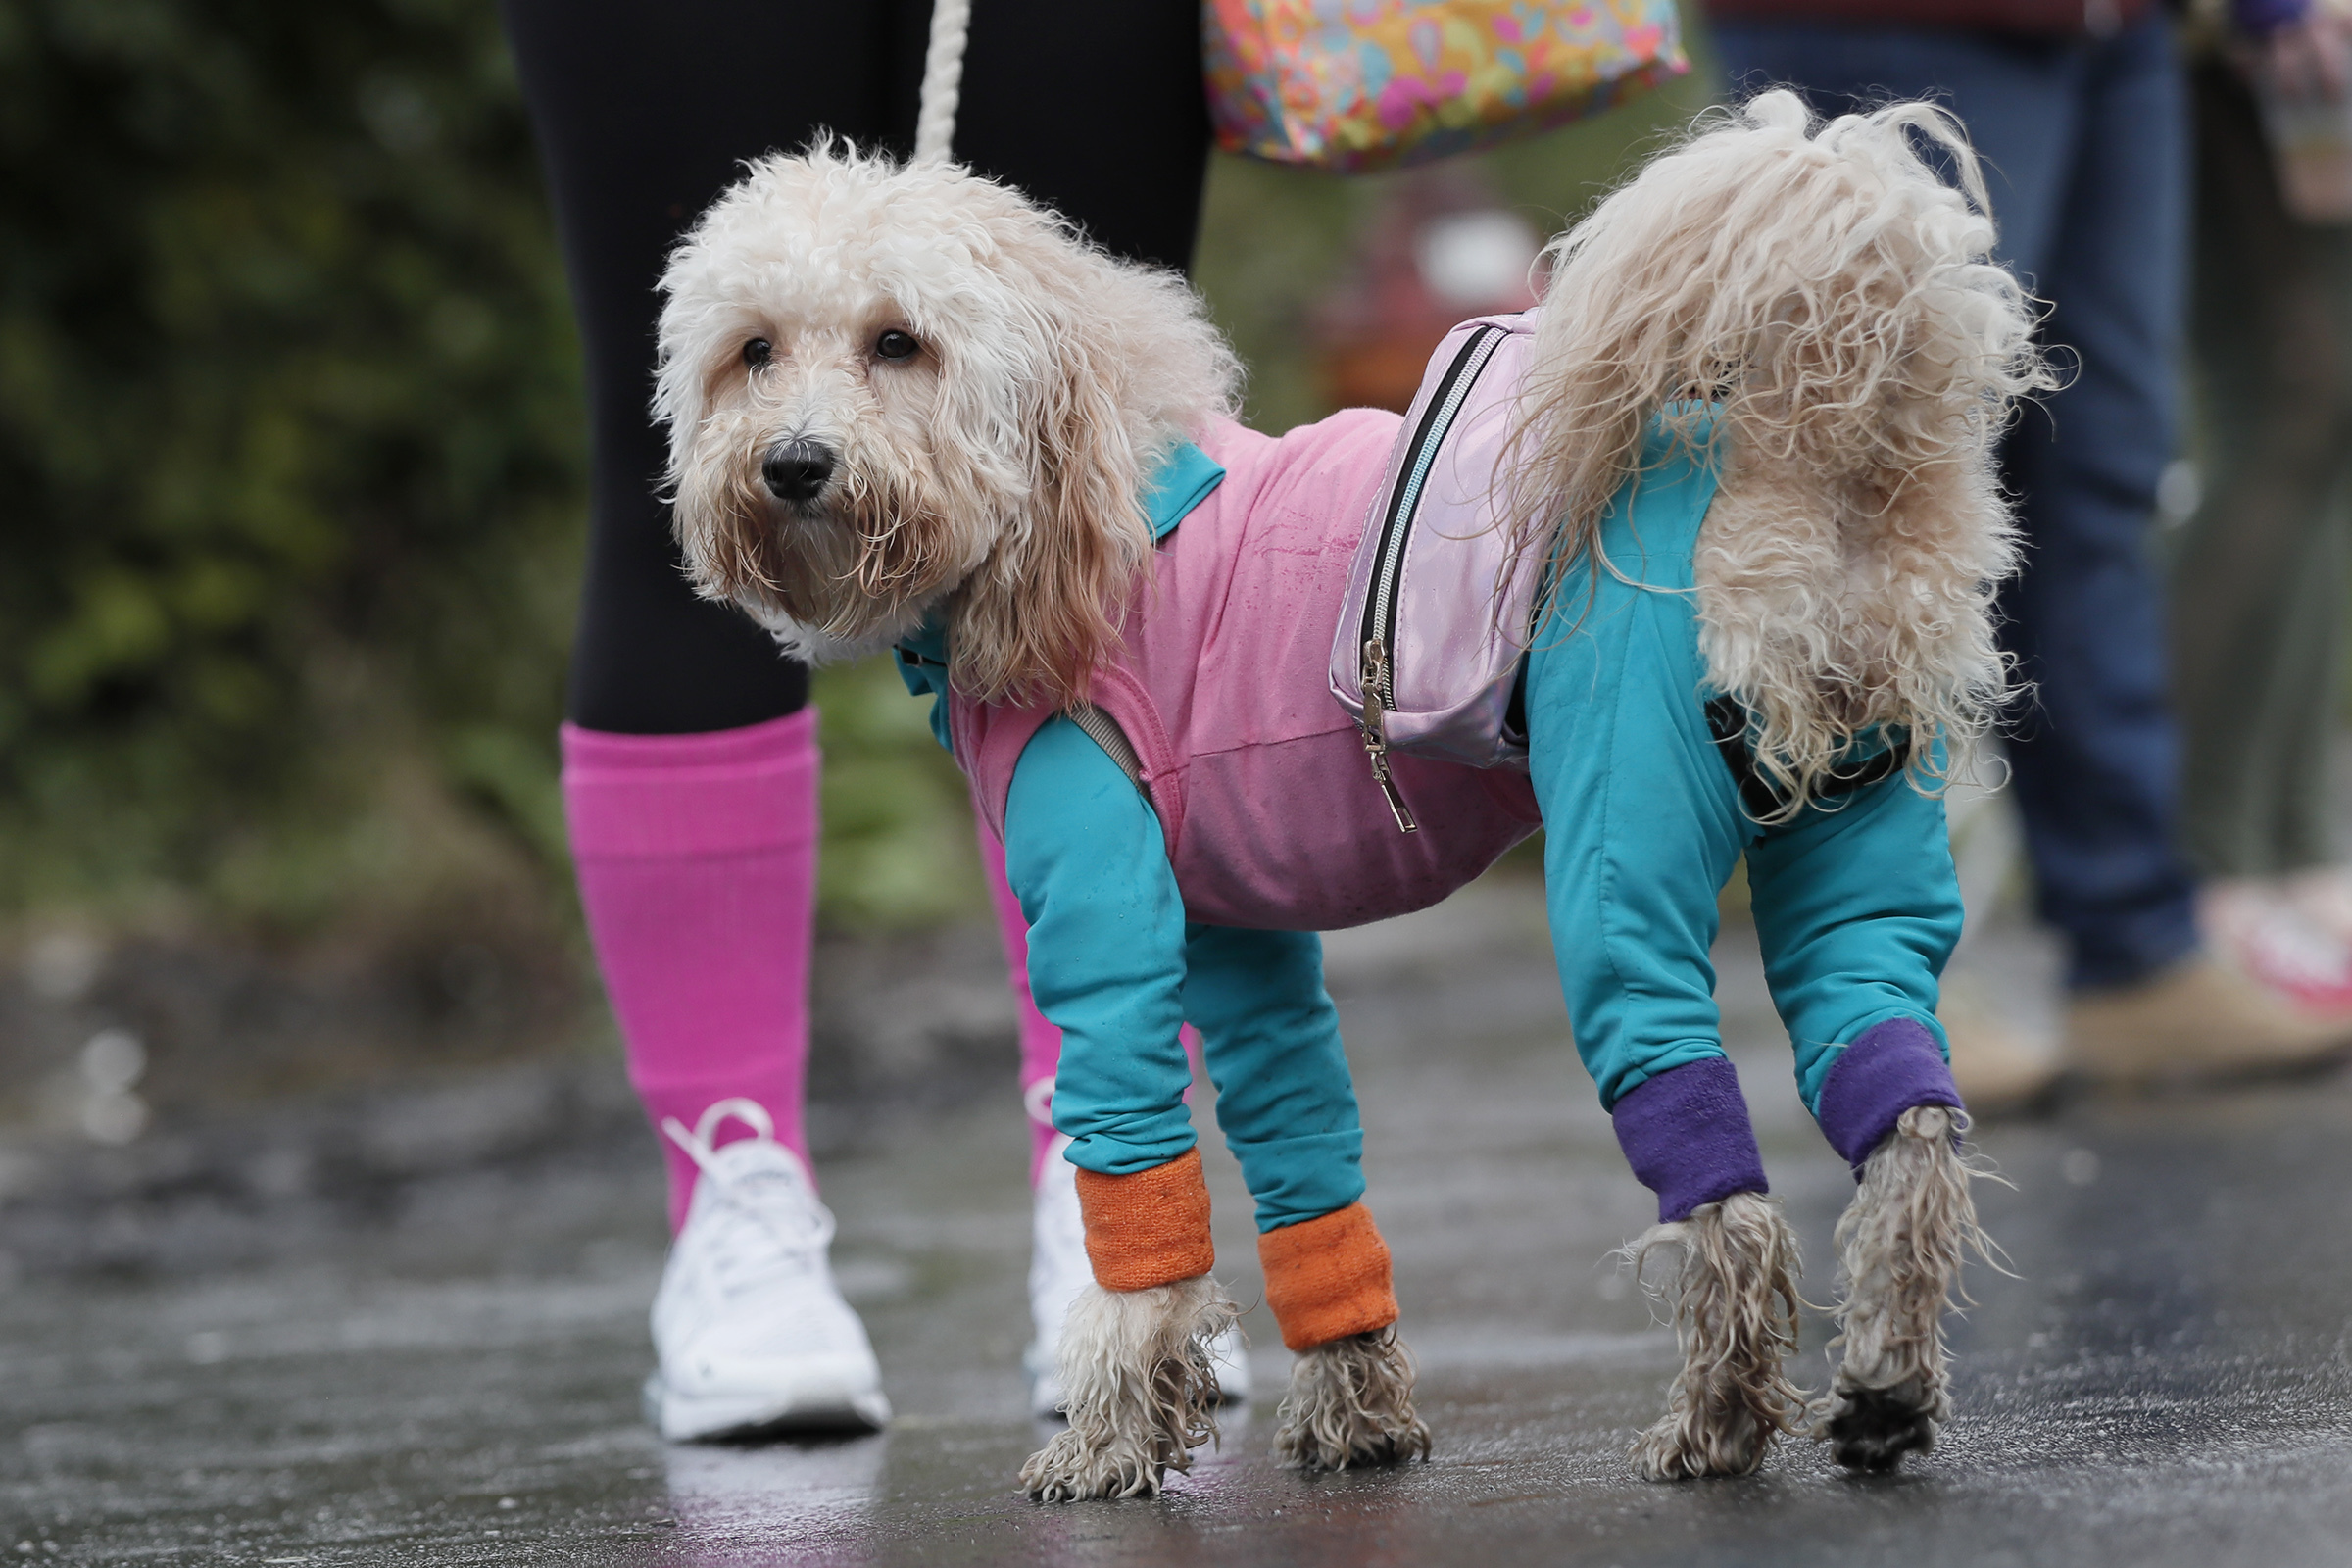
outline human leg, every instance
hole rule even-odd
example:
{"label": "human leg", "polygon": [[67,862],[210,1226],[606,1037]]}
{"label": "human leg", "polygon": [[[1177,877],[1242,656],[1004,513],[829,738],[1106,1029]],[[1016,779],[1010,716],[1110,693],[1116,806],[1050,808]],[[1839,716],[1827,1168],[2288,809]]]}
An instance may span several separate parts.
{"label": "human leg", "polygon": [[2066,162],[2066,203],[2038,281],[2053,304],[2044,336],[2077,366],[2071,385],[2026,413],[2009,444],[2010,469],[2031,546],[2024,570],[2003,597],[2008,643],[2037,702],[2013,732],[2010,755],[2043,913],[2071,939],[2071,981],[2078,989],[2129,986],[2176,963],[2197,948],[2191,877],[2175,849],[2179,751],[2168,701],[2161,598],[2149,542],[2158,480],[2174,453],[2173,364],[2179,347],[2185,184],[2183,107],[2166,24],[2156,17],[2090,50],[2079,82],[2080,134]]}
{"label": "human leg", "polygon": [[[749,155],[800,145],[820,125],[871,144],[908,141],[930,8],[926,0],[853,7],[701,0],[666,8],[513,0],[506,17],[546,152],[587,353],[597,459],[590,558],[574,663],[567,750],[596,756],[567,779],[588,917],[653,1118],[698,1124],[692,1095],[754,1098],[788,1143],[798,1137],[805,1051],[815,759],[812,727],[778,724],[806,702],[807,677],[744,618],[687,590],[658,492],[664,452],[644,412],[657,278],[669,245]],[[1206,140],[1190,9],[1170,4],[1106,8],[1016,3],[985,9],[966,70],[963,155],[1017,182],[1035,177],[1115,250],[1180,265],[1189,258]],[[1057,112],[1125,122],[1120,158],[1069,169],[1068,148],[1102,146],[1037,108],[1033,82],[1007,83],[1039,39],[1130,60],[1133,70],[1074,74],[1078,102],[1056,85]],[[765,825],[758,854],[662,855],[653,847],[679,818],[709,812]],[[702,1166],[670,1138],[673,1217],[685,1215]],[[1029,1082],[1051,1073],[1052,1031],[1031,1027]],[[762,931],[706,929],[717,916],[758,906]],[[723,781],[702,762],[712,741],[737,763]],[[1160,47],[1174,18],[1186,34],[1173,59]],[[713,1018],[731,1014],[756,1026],[714,1035]],[[814,58],[826,69],[778,74],[777,64]],[[740,1134],[749,1123],[726,1116],[711,1135]],[[627,759],[627,783],[597,779]]]}
{"label": "human leg", "polygon": [[[859,7],[701,0],[666,8],[512,0],[505,14],[547,158],[587,354],[595,451],[594,517],[569,709],[579,730],[636,735],[690,735],[754,726],[797,710],[807,699],[806,670],[777,658],[767,638],[734,611],[701,601],[687,588],[658,491],[665,452],[644,410],[656,282],[668,247],[749,155],[801,144],[820,126],[863,141],[903,144],[910,133],[930,7],[921,0]],[[1189,260],[1207,143],[1191,9],[1168,1],[1115,8],[1017,2],[982,10],[968,58],[957,154],[1060,204],[1119,252],[1181,267]],[[1122,72],[1071,71],[1051,95],[1035,91],[1039,51],[1130,62]],[[1112,141],[1068,134],[1070,116],[1119,119],[1129,132]],[[779,94],[775,62],[823,58],[825,71],[795,73]],[[682,1163],[672,1169],[682,1189],[694,1173]]]}
{"label": "human leg", "polygon": [[[1066,0],[1012,0],[974,8],[953,156],[1071,217],[1112,254],[1179,270],[1190,270],[1208,148],[1206,109],[1199,78],[1198,7],[1185,0],[1145,0],[1117,6],[1071,4]],[[1026,930],[1002,872],[1003,848],[982,828],[982,857],[1016,997],[1021,1047],[1020,1081],[1032,1118],[1032,1183],[1044,1180],[1054,1134],[1041,1098],[1049,1093],[1061,1037],[1034,1006],[1026,972]],[[1120,133],[1100,135],[1076,128],[1116,124]],[[912,125],[911,97],[903,118]]]}
{"label": "human leg", "polygon": [[[858,136],[876,132],[894,60],[884,14],[856,8],[698,0],[667,8],[510,0],[504,13],[549,174],[582,336],[593,439],[590,544],[570,683],[565,787],[584,908],[636,1081],[658,1129],[671,1117],[692,1128],[704,1106],[730,1096],[756,1099],[789,1148],[806,1159],[801,1130],[816,825],[816,743],[805,668],[778,657],[770,639],[731,608],[699,600],[687,583],[659,490],[667,451],[646,412],[658,277],[678,232],[732,178],[739,158],[801,141],[819,123]],[[762,61],[799,46],[821,47],[835,63],[799,102],[780,108]],[[700,1170],[678,1141],[664,1135],[673,1224],[683,1223]]]}
{"label": "human leg", "polygon": [[[637,736],[564,726],[564,789],[577,876],[605,985],[627,1047],[629,1075],[658,1132],[673,1121],[691,1129],[707,1106],[729,1098],[748,1097],[766,1108],[778,1140],[807,1161],[802,1094],[808,1044],[808,977],[817,832],[815,711],[805,710],[765,723],[703,734]],[[683,1145],[664,1133],[662,1142],[672,1170],[670,1218],[681,1226],[699,1171]]]}
{"label": "human leg", "polygon": [[[1066,213],[1114,255],[1188,270],[1198,230],[1209,133],[1198,69],[1198,9],[1187,0],[1146,0],[1114,6],[1072,4],[1067,0],[1010,0],[974,9],[953,156]],[[1062,1034],[1036,1008],[1027,974],[1027,927],[1003,873],[1003,846],[981,827],[982,859],[1014,991],[1020,1049],[1019,1079],[1030,1123],[1033,1243],[1029,1282],[1034,1334],[1025,1353],[1033,1409],[1050,1416],[1064,1399],[1055,1364],[1068,1310],[1089,1280],[1073,1168],[1060,1157],[1050,1106]],[[1249,1370],[1238,1333],[1224,1333],[1209,1348],[1220,1396],[1229,1400],[1249,1396]],[[1084,127],[1116,124],[1118,135],[1099,135]],[[912,96],[903,105],[905,124],[913,124]]]}
{"label": "human leg", "polygon": [[2203,500],[2174,543],[2175,685],[2186,741],[2184,813],[2188,844],[2206,873],[2225,878],[2271,878],[2323,865],[2337,858],[2326,808],[2327,750],[2338,682],[2346,546],[2343,453],[2352,434],[2352,236],[2296,223],[2281,204],[2252,91],[2228,63],[2208,60],[2196,70],[2197,166],[2192,329],[2204,484]]}
{"label": "human leg", "polygon": [[1019,1081],[1031,1127],[1031,1180],[1034,1187],[1044,1178],[1049,1153],[1057,1140],[1051,1116],[1051,1095],[1061,1043],[1060,1031],[1036,1008],[1028,973],[1028,929],[1018,902],[1005,877],[1004,845],[983,826],[978,835],[984,874],[1006,958],[1008,978],[1015,999],[1019,1055]]}
{"label": "human leg", "polygon": [[1129,0],[1113,5],[1056,0],[1003,0],[974,7],[954,151],[957,159],[1068,216],[1113,255],[1189,271],[1197,235],[1209,140],[1206,101],[1200,82],[1200,7],[1191,0]]}
{"label": "human leg", "polygon": [[2165,696],[2159,594],[2145,551],[2157,481],[2174,449],[2169,367],[2179,311],[2183,172],[2179,95],[2163,22],[2153,18],[2110,42],[2019,40],[1938,29],[1740,24],[1720,29],[1728,69],[1798,79],[1824,112],[1845,112],[1879,95],[1938,97],[1957,113],[1984,156],[2004,257],[2054,308],[2044,333],[2077,368],[2071,384],[2028,412],[2008,450],[2030,547],[2023,572],[2002,594],[2008,639],[2039,707],[2020,721],[2010,751],[2044,914],[2070,936],[2077,984],[2121,985],[2177,961],[2195,947],[2191,882],[2172,847],[2176,749]]}
{"label": "human leg", "polygon": [[[666,452],[645,410],[659,274],[675,236],[734,175],[739,158],[804,141],[816,123],[872,136],[890,74],[914,61],[920,43],[894,48],[893,9],[698,0],[654,9],[613,0],[510,0],[503,12],[549,173],[585,356],[593,452],[589,548],[564,733],[564,790],[584,910],[636,1084],[668,1164],[675,1244],[653,1315],[661,1367],[647,1394],[657,1425],[673,1440],[792,1426],[879,1423],[888,1413],[865,1332],[833,1284],[826,1255],[832,1220],[813,1193],[803,1128],[819,760],[805,669],[779,658],[765,634],[728,608],[700,601],[687,585],[659,492]],[[811,46],[830,56],[832,71],[805,75],[790,100],[774,92],[773,59]]]}
{"label": "human leg", "polygon": [[2252,89],[2231,63],[2208,58],[2191,74],[2196,111],[2196,213],[2191,318],[2203,501],[2172,539],[2174,679],[2186,743],[2183,786],[2185,842],[2208,881],[2200,902],[2208,937],[2242,968],[2316,1009],[2352,1005],[2352,888],[2338,868],[2328,800],[2348,549],[2342,457],[2352,419],[2352,243],[2340,231],[2296,223],[2282,205]]}
{"label": "human leg", "polygon": [[2215,1075],[2297,1067],[2337,1050],[2348,1026],[2343,1014],[2299,1013],[2264,979],[2216,962],[2201,950],[2190,871],[2172,844],[2179,831],[2178,756],[2162,650],[2161,603],[2147,532],[2157,479],[2171,456],[2171,382],[2177,346],[2173,320],[2185,237],[2185,129],[2177,68],[2157,18],[2104,45],[2085,86],[2084,129],[2050,268],[2050,336],[2079,354],[2077,382],[2025,417],[2011,441],[2011,473],[2022,492],[2033,552],[2014,592],[2004,595],[2010,644],[2040,702],[2013,738],[2011,754],[2045,914],[2072,939],[2067,1052],[2077,1070],[2100,1079]]}

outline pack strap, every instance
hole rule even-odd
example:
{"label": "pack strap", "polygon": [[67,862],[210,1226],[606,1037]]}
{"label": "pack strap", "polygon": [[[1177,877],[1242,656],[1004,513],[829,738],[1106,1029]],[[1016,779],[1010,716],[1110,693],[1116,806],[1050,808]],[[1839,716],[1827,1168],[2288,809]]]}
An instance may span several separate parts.
{"label": "pack strap", "polygon": [[1151,800],[1139,756],[1114,718],[1102,709],[1090,704],[1079,704],[1067,709],[1067,716],[1104,751],[1149,804]]}

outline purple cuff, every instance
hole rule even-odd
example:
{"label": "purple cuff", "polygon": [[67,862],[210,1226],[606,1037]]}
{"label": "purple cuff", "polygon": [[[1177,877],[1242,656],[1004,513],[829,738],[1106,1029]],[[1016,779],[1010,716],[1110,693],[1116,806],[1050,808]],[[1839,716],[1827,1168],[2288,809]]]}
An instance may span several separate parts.
{"label": "purple cuff", "polygon": [[1869,1155],[1893,1129],[1904,1111],[1917,1105],[1964,1106],[1935,1035],[1914,1018],[1893,1018],[1870,1027],[1844,1048],[1824,1081],[1815,1116],[1830,1144],[1847,1160],[1858,1180]]}
{"label": "purple cuff", "polygon": [[2246,33],[2258,36],[2267,34],[2283,25],[2303,19],[2310,12],[2312,0],[2232,0],[2232,11],[2237,26]]}
{"label": "purple cuff", "polygon": [[1696,1207],[1741,1192],[1768,1192],[1760,1154],[1733,1063],[1718,1055],[1688,1063],[1646,1080],[1618,1100],[1612,1113],[1617,1139],[1636,1176],[1658,1195],[1660,1223],[1683,1220]]}

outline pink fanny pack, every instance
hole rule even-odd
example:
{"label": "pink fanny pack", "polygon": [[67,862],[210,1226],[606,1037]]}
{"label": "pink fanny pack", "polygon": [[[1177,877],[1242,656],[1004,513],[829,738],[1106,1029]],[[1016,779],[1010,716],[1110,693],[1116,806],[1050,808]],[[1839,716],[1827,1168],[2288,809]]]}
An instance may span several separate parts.
{"label": "pink fanny pack", "polygon": [[1388,777],[1389,750],[1484,768],[1527,766],[1527,738],[1509,725],[1509,707],[1542,563],[1509,573],[1508,539],[1498,517],[1498,467],[1539,316],[1534,310],[1521,315],[1477,318],[1454,328],[1433,358],[1397,437],[1352,565],[1330,662],[1329,689],[1360,726],[1373,770],[1402,829],[1413,832],[1412,818]]}

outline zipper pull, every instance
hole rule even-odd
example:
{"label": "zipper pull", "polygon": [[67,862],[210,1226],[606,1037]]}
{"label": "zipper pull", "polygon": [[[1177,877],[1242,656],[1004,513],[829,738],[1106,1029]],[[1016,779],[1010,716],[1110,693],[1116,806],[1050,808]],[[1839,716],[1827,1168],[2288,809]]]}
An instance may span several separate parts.
{"label": "zipper pull", "polygon": [[1376,637],[1364,643],[1361,684],[1363,717],[1360,723],[1374,780],[1388,802],[1400,833],[1416,833],[1418,825],[1391,776],[1387,755],[1385,689],[1388,681],[1387,651],[1384,642]]}

